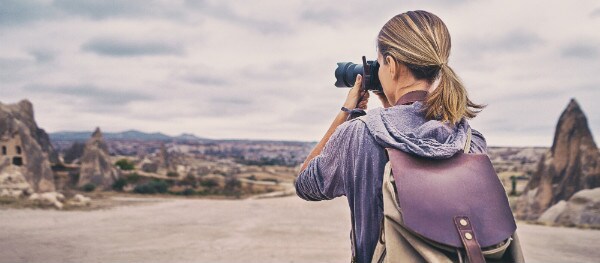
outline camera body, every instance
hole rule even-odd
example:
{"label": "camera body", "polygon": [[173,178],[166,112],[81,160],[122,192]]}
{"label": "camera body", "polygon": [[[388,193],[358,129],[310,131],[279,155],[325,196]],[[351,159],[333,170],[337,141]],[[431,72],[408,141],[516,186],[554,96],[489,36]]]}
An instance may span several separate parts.
{"label": "camera body", "polygon": [[335,72],[336,81],[334,85],[337,87],[353,87],[356,80],[358,74],[361,74],[363,77],[362,86],[362,90],[383,91],[378,75],[379,65],[377,60],[371,61],[367,61],[365,56],[362,56],[362,64],[357,64],[350,62],[338,62]]}

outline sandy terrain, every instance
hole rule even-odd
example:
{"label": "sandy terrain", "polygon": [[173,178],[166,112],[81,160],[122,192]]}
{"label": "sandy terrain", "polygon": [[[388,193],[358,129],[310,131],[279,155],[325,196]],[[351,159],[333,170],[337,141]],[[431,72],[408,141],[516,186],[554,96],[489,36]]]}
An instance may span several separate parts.
{"label": "sandy terrain", "polygon": [[[293,196],[282,198],[244,200],[155,199],[151,202],[147,199],[139,205],[121,206],[112,209],[89,211],[64,211],[21,209],[0,209],[0,262],[349,262],[350,244],[348,239],[349,215],[345,198],[322,202],[307,202]],[[518,224],[518,229],[528,262],[597,262],[600,257],[600,231]]]}

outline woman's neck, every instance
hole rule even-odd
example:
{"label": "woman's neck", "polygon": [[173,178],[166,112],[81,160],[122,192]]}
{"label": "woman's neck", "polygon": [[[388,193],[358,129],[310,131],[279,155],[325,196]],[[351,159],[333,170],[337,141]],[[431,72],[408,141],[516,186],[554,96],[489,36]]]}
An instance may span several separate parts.
{"label": "woman's neck", "polygon": [[429,91],[430,86],[426,81],[420,80],[416,81],[416,80],[409,83],[398,83],[397,87],[392,95],[388,99],[391,105],[395,105],[400,98],[404,95],[412,91],[419,90]]}

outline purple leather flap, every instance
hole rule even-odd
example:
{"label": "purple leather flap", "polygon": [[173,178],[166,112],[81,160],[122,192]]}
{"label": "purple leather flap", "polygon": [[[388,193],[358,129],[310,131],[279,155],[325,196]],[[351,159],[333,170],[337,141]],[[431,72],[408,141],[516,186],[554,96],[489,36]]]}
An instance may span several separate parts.
{"label": "purple leather flap", "polygon": [[467,154],[460,152],[450,158],[441,160],[424,158],[393,149],[387,148],[397,189],[398,201],[405,226],[411,230],[434,241],[455,247],[464,247],[454,224],[453,217],[458,216],[469,216],[475,236],[482,247],[494,245],[510,237],[517,228],[503,187],[487,155],[483,154]]}

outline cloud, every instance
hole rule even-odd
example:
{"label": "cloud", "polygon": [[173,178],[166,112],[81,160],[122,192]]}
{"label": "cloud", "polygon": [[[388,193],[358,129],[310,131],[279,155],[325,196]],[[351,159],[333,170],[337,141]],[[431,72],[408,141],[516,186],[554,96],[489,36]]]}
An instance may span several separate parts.
{"label": "cloud", "polygon": [[42,21],[53,21],[67,19],[73,17],[82,17],[96,20],[100,20],[114,18],[124,18],[157,17],[175,20],[180,20],[186,17],[185,10],[182,10],[178,4],[169,1],[147,0],[55,0],[51,1],[37,0],[2,0],[0,3],[0,26],[18,26],[33,22]]}
{"label": "cloud", "polygon": [[227,79],[223,78],[215,77],[210,75],[198,74],[189,74],[191,75],[184,76],[183,79],[191,83],[203,85],[214,86],[224,86],[230,84],[230,83]]}
{"label": "cloud", "polygon": [[310,75],[311,71],[313,71],[312,67],[303,63],[296,63],[283,60],[279,60],[281,61],[276,61],[267,65],[263,64],[258,64],[245,67],[242,71],[241,75],[245,77],[250,80],[256,79],[267,80],[281,80],[294,78],[303,75]]}
{"label": "cloud", "polygon": [[53,6],[57,9],[71,15],[87,17],[93,19],[104,19],[120,17],[130,18],[141,17],[167,17],[173,19],[181,18],[184,13],[176,2],[169,1],[147,0],[66,0],[55,0]]}
{"label": "cloud", "polygon": [[45,1],[27,0],[2,0],[0,3],[0,26],[8,26],[19,25],[55,16],[55,12]]}
{"label": "cloud", "polygon": [[561,54],[562,56],[570,58],[591,59],[596,59],[598,56],[598,50],[597,45],[594,45],[582,43],[577,43],[575,44],[569,45],[563,48],[562,47]]}
{"label": "cloud", "polygon": [[[8,83],[16,82],[21,81],[25,78],[31,76],[31,68],[35,62],[31,58],[13,57],[0,57],[0,91],[8,90],[10,86]],[[2,96],[5,96],[4,92],[2,92]]]}
{"label": "cloud", "polygon": [[287,20],[276,20],[244,14],[234,9],[228,2],[197,0],[187,0],[183,2],[152,0],[57,0],[51,2],[40,0],[1,0],[0,5],[0,26],[8,26],[23,25],[31,22],[61,20],[73,17],[82,17],[94,20],[105,20],[117,18],[135,19],[146,18],[155,18],[186,23],[197,23],[203,16],[245,27],[266,35],[289,34],[294,31]]}
{"label": "cloud", "polygon": [[143,14],[152,10],[153,5],[152,1],[128,0],[112,0],[108,1],[102,0],[88,0],[84,1],[76,0],[54,0],[54,6],[71,14],[88,16],[95,19],[99,19],[116,16],[126,16]]}
{"label": "cloud", "polygon": [[600,18],[600,6],[599,8],[595,8],[592,12],[591,11],[589,16],[592,18]]}
{"label": "cloud", "polygon": [[195,88],[198,86],[217,87],[228,86],[233,84],[228,74],[224,74],[213,68],[210,64],[206,65],[202,64],[203,65],[197,65],[186,67],[180,67],[173,69],[169,76],[167,80],[172,83],[175,82],[184,82],[184,84],[193,84]]}
{"label": "cloud", "polygon": [[544,43],[544,42],[536,33],[520,30],[510,32],[497,40],[496,44],[488,45],[494,49],[504,51],[526,51],[531,49],[531,48]]}
{"label": "cloud", "polygon": [[35,49],[29,51],[29,54],[34,57],[37,62],[40,63],[45,63],[50,62],[54,60],[56,56],[56,52],[46,49]]}
{"label": "cloud", "polygon": [[160,41],[142,41],[128,40],[113,38],[97,38],[89,41],[82,45],[81,49],[85,51],[92,52],[100,55],[118,57],[144,56],[163,55],[179,55],[183,53],[183,48],[181,45],[177,44]]}
{"label": "cloud", "polygon": [[207,116],[216,117],[222,117],[243,116],[256,111],[258,109],[257,102],[251,98],[247,98],[224,96],[215,96],[208,100],[207,104],[204,110],[201,111],[204,113],[208,113]]}
{"label": "cloud", "polygon": [[335,25],[342,17],[341,13],[331,8],[324,9],[309,9],[305,10],[301,13],[300,18],[304,20],[313,22],[324,25]]}
{"label": "cloud", "polygon": [[500,35],[496,36],[474,39],[466,43],[467,48],[471,52],[523,52],[531,50],[533,48],[544,44],[545,42],[540,36],[533,32],[521,29],[516,29]]}
{"label": "cloud", "polygon": [[552,99],[562,97],[569,97],[570,94],[574,94],[578,93],[581,94],[590,93],[596,90],[598,88],[592,84],[588,84],[586,85],[576,85],[568,88],[564,88],[564,85],[544,86],[532,88],[525,90],[504,95],[505,96],[495,97],[492,103],[497,103],[509,101],[521,101],[525,103],[533,98],[540,101]]}
{"label": "cloud", "polygon": [[244,15],[241,14],[225,2],[219,1],[191,0],[185,0],[185,6],[197,11],[206,16],[219,20],[228,22],[260,32],[263,34],[288,34],[293,33],[293,29],[288,25],[287,21],[278,21]]}
{"label": "cloud", "polygon": [[[121,106],[136,101],[148,101],[154,99],[154,97],[149,95],[143,94],[137,91],[117,90],[112,90],[105,88],[101,88],[94,85],[85,84],[79,85],[54,85],[35,84],[22,87],[27,93],[53,97],[59,97],[66,96],[72,99],[82,99],[89,103],[114,106]],[[70,99],[61,99],[62,102],[70,101]]]}

